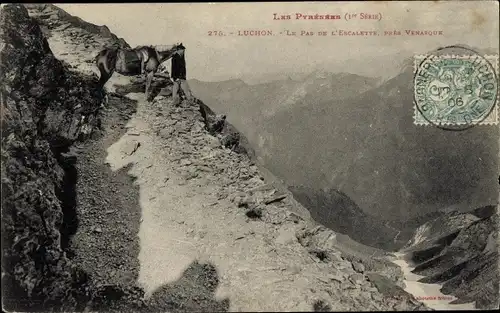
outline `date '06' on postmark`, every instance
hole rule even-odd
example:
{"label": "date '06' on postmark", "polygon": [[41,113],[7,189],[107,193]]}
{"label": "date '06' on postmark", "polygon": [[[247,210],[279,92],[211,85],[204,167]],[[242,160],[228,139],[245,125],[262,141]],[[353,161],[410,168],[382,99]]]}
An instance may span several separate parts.
{"label": "date '06' on postmark", "polygon": [[476,125],[498,125],[498,55],[489,55],[481,56],[474,51],[460,47],[447,47],[427,55],[415,55],[414,60],[414,78],[413,82],[414,94],[414,125],[433,125],[443,129],[458,130],[466,129]]}

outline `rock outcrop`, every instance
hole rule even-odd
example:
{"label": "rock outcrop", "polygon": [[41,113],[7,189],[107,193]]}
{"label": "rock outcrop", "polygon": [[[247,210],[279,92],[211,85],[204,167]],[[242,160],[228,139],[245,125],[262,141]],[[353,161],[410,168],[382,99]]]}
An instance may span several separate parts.
{"label": "rock outcrop", "polygon": [[71,214],[67,188],[68,168],[74,160],[64,154],[74,142],[87,138],[100,126],[99,111],[103,97],[103,93],[95,88],[97,81],[96,77],[89,77],[70,71],[68,67],[55,58],[37,22],[30,17],[26,8],[21,5],[8,5],[3,7],[0,19],[0,34],[2,42],[0,80],[1,91],[2,167],[2,279],[4,307],[10,310],[33,310],[63,308],[70,310],[81,309],[92,299],[98,299],[100,290],[94,288],[86,275],[67,255],[61,244],[64,240],[66,214]]}
{"label": "rock outcrop", "polygon": [[109,39],[110,46],[117,46],[125,48],[131,48],[123,38],[120,38],[113,34],[106,25],[99,26],[85,21],[78,17],[70,14],[58,7],[52,4],[26,4],[25,7],[30,8],[34,8],[41,13],[36,17],[40,24],[49,28],[53,28],[69,23],[72,27],[76,27],[84,30],[89,33],[97,35],[104,38]]}
{"label": "rock outcrop", "polygon": [[[247,138],[237,130],[235,126],[228,122],[225,115],[217,114],[208,106],[199,99],[195,99],[193,104],[198,105],[200,113],[204,121],[206,130],[211,134],[219,138],[223,146],[229,148],[237,153],[248,155],[251,159],[255,159],[255,152],[251,147]],[[153,78],[151,85],[153,98],[156,96],[171,96],[172,92],[172,82],[166,75],[156,74]],[[122,96],[128,93],[141,92],[145,92],[145,79],[142,77],[139,77],[131,79],[131,84],[117,87],[116,92]]]}
{"label": "rock outcrop", "polygon": [[359,242],[369,246],[390,251],[395,250],[404,243],[397,239],[398,230],[387,225],[377,216],[370,215],[366,213],[348,196],[344,193],[333,188],[325,188],[321,190],[307,186],[294,186],[290,188],[297,200],[309,209],[314,219],[329,228],[346,235]]}

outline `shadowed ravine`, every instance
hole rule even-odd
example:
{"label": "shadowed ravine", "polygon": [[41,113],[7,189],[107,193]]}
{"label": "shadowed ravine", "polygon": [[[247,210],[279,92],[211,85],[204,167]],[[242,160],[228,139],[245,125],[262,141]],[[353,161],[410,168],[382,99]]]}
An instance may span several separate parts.
{"label": "shadowed ravine", "polygon": [[78,172],[75,166],[76,158],[61,156],[59,162],[64,171],[64,176],[62,185],[63,189],[57,193],[57,197],[61,200],[61,206],[63,214],[63,220],[61,230],[61,248],[68,251],[71,238],[76,232],[78,227],[79,222],[76,210],[77,203],[76,188],[78,181]]}

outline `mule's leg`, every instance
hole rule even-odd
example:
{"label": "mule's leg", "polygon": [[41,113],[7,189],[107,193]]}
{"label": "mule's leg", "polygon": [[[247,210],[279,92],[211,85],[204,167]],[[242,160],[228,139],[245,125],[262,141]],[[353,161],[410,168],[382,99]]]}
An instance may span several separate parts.
{"label": "mule's leg", "polygon": [[104,62],[100,62],[99,61],[98,66],[100,73],[100,78],[98,82],[98,87],[100,88],[104,88],[104,86],[111,77],[114,72],[114,68],[111,68],[111,71],[108,66],[108,69],[107,69],[104,63],[105,61]]}
{"label": "mule's leg", "polygon": [[109,80],[112,75],[114,71],[110,72],[112,73],[101,72],[101,76],[98,85],[98,89],[102,92],[103,96],[103,100],[101,103],[101,108],[103,108],[108,105],[109,99],[108,94],[104,86],[108,80]]}
{"label": "mule's leg", "polygon": [[149,103],[152,99],[150,99],[151,90],[151,85],[154,74],[154,71],[149,71],[148,73],[147,71],[146,82],[146,86],[145,93],[146,99]]}
{"label": "mule's leg", "polygon": [[98,84],[99,88],[103,89],[105,85],[111,77],[114,72],[113,70],[112,72],[108,73],[105,72],[101,73],[101,77]]}
{"label": "mule's leg", "polygon": [[141,62],[140,76],[141,75],[145,72],[144,71],[145,63],[143,59],[142,60],[142,56],[140,60]]}
{"label": "mule's leg", "polygon": [[191,90],[187,81],[187,80],[182,79],[181,81],[180,79],[180,86],[185,96],[188,101],[192,101],[193,99],[192,91]]}
{"label": "mule's leg", "polygon": [[100,77],[97,85],[98,87],[98,88],[102,89],[109,78],[108,75],[104,69],[102,65],[103,64],[98,64],[98,66],[100,73]]}

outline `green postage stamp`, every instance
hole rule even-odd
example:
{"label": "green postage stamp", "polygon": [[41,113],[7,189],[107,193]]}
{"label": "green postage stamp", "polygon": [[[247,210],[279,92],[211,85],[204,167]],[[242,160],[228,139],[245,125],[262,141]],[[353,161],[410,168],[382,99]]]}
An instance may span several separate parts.
{"label": "green postage stamp", "polygon": [[415,55],[414,60],[414,98],[415,102],[414,125],[433,125],[445,129],[459,130],[469,128],[475,125],[498,125],[498,55],[480,55],[474,51],[460,47],[447,47],[427,55]]}

